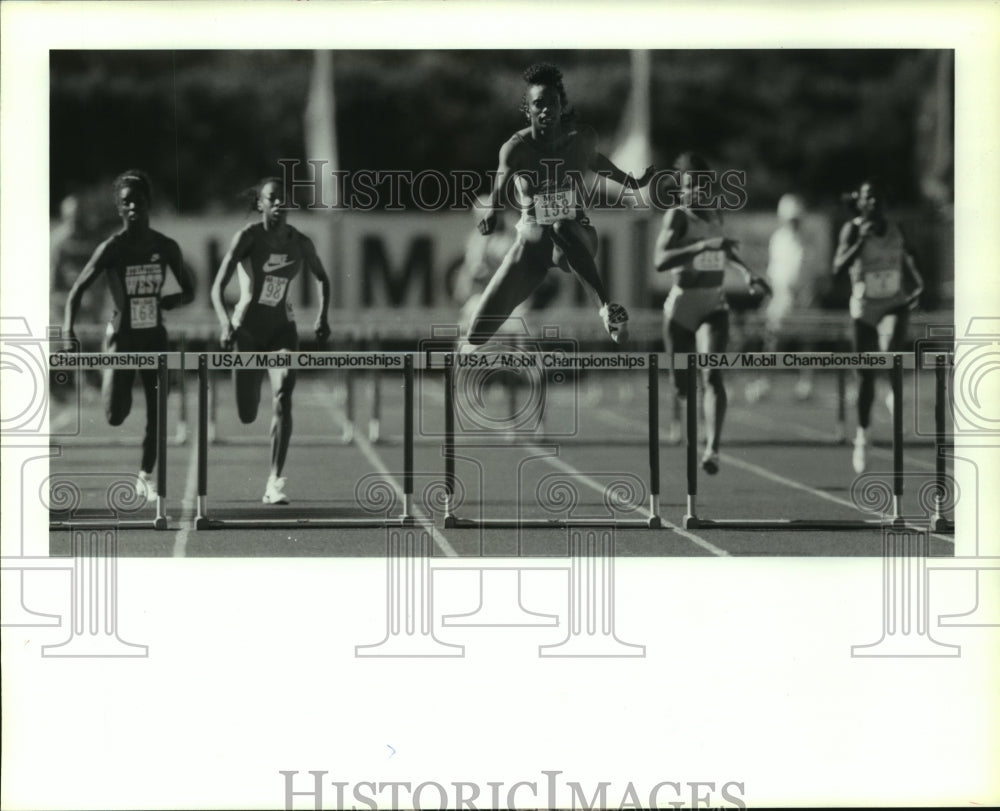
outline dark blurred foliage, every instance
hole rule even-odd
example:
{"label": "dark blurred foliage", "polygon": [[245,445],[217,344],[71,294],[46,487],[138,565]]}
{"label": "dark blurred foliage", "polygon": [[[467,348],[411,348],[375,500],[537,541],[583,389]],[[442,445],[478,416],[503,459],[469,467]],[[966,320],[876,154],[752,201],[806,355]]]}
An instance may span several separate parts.
{"label": "dark blurred foliage", "polygon": [[[827,205],[867,174],[876,172],[886,180],[896,204],[920,204],[919,121],[935,86],[937,52],[898,50],[696,50],[653,52],[652,139],[657,166],[668,166],[678,152],[692,147],[706,154],[718,168],[746,169],[752,208],[771,208],[782,193],[795,188],[814,205]],[[313,61],[312,51],[53,51],[51,55],[51,212],[66,194],[107,182],[124,167],[142,167],[153,175],[159,204],[184,213],[239,206],[238,193],[260,177],[278,173],[278,158],[306,159],[303,120]],[[346,51],[334,55],[337,127],[341,169],[493,170],[500,144],[525,122],[518,108],[523,90],[521,71],[534,61],[553,61],[564,69],[567,94],[581,121],[596,128],[604,148],[610,152],[630,88],[628,51],[454,51]]]}

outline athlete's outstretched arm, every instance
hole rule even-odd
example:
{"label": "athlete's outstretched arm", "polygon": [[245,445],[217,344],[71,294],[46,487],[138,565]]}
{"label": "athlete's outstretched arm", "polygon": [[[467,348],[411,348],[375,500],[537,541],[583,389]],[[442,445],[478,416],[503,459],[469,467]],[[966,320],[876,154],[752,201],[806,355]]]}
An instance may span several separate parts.
{"label": "athlete's outstretched arm", "polygon": [[320,307],[316,322],[314,326],[317,338],[321,343],[328,338],[331,332],[328,321],[328,312],[330,300],[330,280],[317,253],[313,241],[307,237],[303,237],[302,243],[305,266],[317,281],[320,295]]}
{"label": "athlete's outstretched arm", "polygon": [[68,340],[75,340],[74,325],[82,297],[85,292],[96,279],[107,267],[107,249],[110,239],[99,245],[69,291],[65,307],[63,331],[64,337]]}
{"label": "athlete's outstretched arm", "polygon": [[602,153],[594,151],[589,168],[601,175],[605,176],[627,188],[638,189],[646,187],[655,173],[655,166],[647,166],[640,178],[635,178],[632,174],[624,172]]}
{"label": "athlete's outstretched arm", "polygon": [[164,296],[161,300],[160,307],[167,312],[178,306],[189,304],[195,299],[195,284],[189,269],[184,265],[181,251],[177,242],[171,239],[167,241],[166,251],[168,263],[181,288],[181,292]]}
{"label": "athlete's outstretched arm", "polygon": [[241,230],[234,237],[230,247],[222,262],[213,282],[211,290],[211,301],[219,322],[222,331],[220,340],[224,348],[228,349],[232,342],[233,328],[223,298],[223,292],[236,269],[238,264],[248,251],[250,243],[250,238],[246,230]]}
{"label": "athlete's outstretched arm", "polygon": [[480,222],[478,227],[481,234],[488,235],[495,229],[498,209],[502,206],[507,187],[512,177],[511,155],[514,149],[513,141],[506,141],[500,150],[495,180],[491,190],[488,210]]}

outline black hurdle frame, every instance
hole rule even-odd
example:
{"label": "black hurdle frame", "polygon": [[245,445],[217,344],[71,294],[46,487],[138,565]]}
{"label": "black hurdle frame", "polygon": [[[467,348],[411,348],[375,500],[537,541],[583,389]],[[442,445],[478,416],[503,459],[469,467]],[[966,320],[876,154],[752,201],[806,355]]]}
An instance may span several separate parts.
{"label": "black hurdle frame", "polygon": [[[193,522],[196,530],[212,530],[229,528],[260,529],[305,527],[320,528],[360,528],[402,526],[414,526],[417,522],[412,513],[413,478],[413,409],[414,363],[412,353],[404,355],[404,461],[402,514],[395,517],[362,517],[323,518],[317,517],[234,518],[218,519],[208,515],[208,467],[207,454],[208,446],[209,374],[207,353],[200,353],[198,361],[198,442],[196,515]],[[349,376],[361,370],[346,369],[345,373]],[[288,510],[288,506],[280,505],[275,509]]]}
{"label": "black hurdle frame", "polygon": [[473,519],[460,517],[453,513],[456,475],[455,470],[456,447],[455,438],[454,363],[446,359],[444,370],[445,400],[445,441],[443,451],[445,462],[445,506],[444,529],[510,528],[546,528],[610,526],[619,527],[659,529],[663,527],[660,508],[659,372],[658,357],[656,353],[648,353],[649,364],[647,370],[649,394],[648,398],[649,498],[649,516],[643,519],[571,518],[537,519],[523,518],[518,519],[488,518]]}
{"label": "black hurdle frame", "polygon": [[[728,528],[733,529],[808,529],[841,530],[867,529],[889,525],[900,527],[908,524],[900,512],[903,493],[903,443],[902,439],[903,407],[903,356],[895,352],[890,374],[893,397],[893,433],[892,442],[893,464],[893,516],[889,519],[713,519],[698,517],[696,507],[697,495],[698,443],[697,420],[697,384],[696,353],[687,354],[686,374],[688,393],[686,409],[687,512],[683,519],[683,528],[694,529]],[[938,450],[937,476],[940,486],[944,481],[944,458],[940,449],[944,434],[944,405],[943,366],[939,366],[936,389],[936,423]],[[915,375],[920,371],[918,362],[915,366]]]}
{"label": "black hurdle frame", "polygon": [[142,518],[117,519],[108,517],[81,518],[73,518],[63,521],[49,521],[49,531],[79,528],[97,529],[126,528],[165,530],[169,528],[165,509],[167,492],[167,427],[168,364],[166,353],[157,353],[157,407],[156,442],[157,451],[156,474],[157,497],[155,503],[155,514],[152,519]]}

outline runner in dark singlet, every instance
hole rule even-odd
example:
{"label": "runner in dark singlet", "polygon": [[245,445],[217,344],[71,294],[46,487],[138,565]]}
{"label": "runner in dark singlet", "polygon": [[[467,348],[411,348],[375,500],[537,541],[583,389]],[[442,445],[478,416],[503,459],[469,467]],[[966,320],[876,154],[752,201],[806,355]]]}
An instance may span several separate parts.
{"label": "runner in dark singlet", "polygon": [[530,125],[517,132],[501,147],[496,180],[491,195],[489,210],[478,226],[482,234],[490,235],[497,221],[497,213],[509,183],[513,182],[517,203],[522,212],[514,244],[482,294],[468,330],[469,344],[485,344],[519,304],[527,299],[542,282],[552,265],[573,271],[593,293],[600,305],[599,313],[612,339],[618,343],[627,339],[627,314],[623,306],[610,302],[595,263],[597,236],[579,202],[579,184],[587,171],[595,171],[631,189],[647,186],[655,170],[649,166],[638,180],[622,171],[596,149],[596,135],[592,129],[572,126],[560,70],[552,65],[531,66],[523,75],[527,86],[522,108]]}
{"label": "runner in dark singlet", "polygon": [[[896,352],[905,350],[909,311],[916,306],[923,289],[923,282],[899,226],[887,219],[884,212],[882,192],[875,180],[866,180],[852,196],[858,216],[843,225],[834,259],[834,275],[849,269],[852,291],[849,307],[854,327],[854,351],[859,352]],[[868,435],[877,373],[873,370],[860,370],[857,406],[858,424],[852,460],[854,471],[859,474],[866,470]]]}
{"label": "runner in dark singlet", "polygon": [[[253,191],[254,206],[261,215],[260,222],[247,226],[237,233],[214,281],[211,297],[222,329],[221,342],[224,349],[242,352],[289,352],[298,349],[298,333],[288,294],[291,282],[303,267],[318,280],[320,295],[320,311],[315,326],[316,339],[324,342],[330,335],[327,313],[330,295],[330,283],[311,239],[287,223],[281,178],[266,178]],[[292,394],[295,384],[295,372],[288,369],[268,369],[273,396],[273,417],[271,423],[271,467],[263,498],[265,504],[288,504],[284,491],[285,479],[282,475],[292,429]],[[257,418],[264,370],[235,370],[233,375],[239,418],[246,425]],[[223,291],[238,268],[239,272],[240,298],[230,319],[223,298]]]}
{"label": "runner in dark singlet", "polygon": [[[194,283],[183,264],[180,249],[175,241],[150,228],[149,219],[152,192],[150,180],[142,171],[130,170],[116,178],[113,188],[118,212],[125,228],[99,245],[69,292],[64,321],[64,334],[75,343],[74,325],[83,293],[103,273],[115,308],[112,321],[108,325],[104,348],[108,352],[159,352],[168,350],[167,334],[162,321],[162,312],[194,300]],[[136,490],[148,499],[156,498],[156,490],[151,476],[156,459],[157,373],[155,369],[139,371],[145,395],[147,419],[142,445],[142,455]],[[107,421],[114,426],[121,425],[130,412],[136,370],[108,370],[103,373],[102,395]],[[180,285],[181,292],[160,297],[169,267]]]}

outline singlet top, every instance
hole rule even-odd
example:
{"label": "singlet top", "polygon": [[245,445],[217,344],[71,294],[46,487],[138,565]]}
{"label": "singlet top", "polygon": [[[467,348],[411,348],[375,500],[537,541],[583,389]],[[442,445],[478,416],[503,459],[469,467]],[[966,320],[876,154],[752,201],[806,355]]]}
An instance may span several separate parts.
{"label": "singlet top", "polygon": [[288,297],[289,285],[303,266],[302,234],[291,226],[287,226],[287,237],[279,243],[273,240],[260,222],[244,229],[252,236],[244,255],[237,257],[245,271],[239,275],[240,285],[240,298],[236,306],[232,321],[235,328],[252,316],[255,322],[261,320],[271,323],[294,321],[294,315]]}
{"label": "singlet top", "polygon": [[[675,273],[676,285],[681,289],[710,289],[723,287],[727,258],[725,250],[706,250],[693,255],[686,256],[682,264],[672,268]],[[723,236],[722,219],[718,212],[712,211],[697,213],[683,205],[680,209],[685,216],[686,230],[683,236],[676,242],[676,247],[684,247],[706,239],[710,239]],[[680,274],[675,272],[682,270],[694,271],[694,279],[680,282]]]}
{"label": "singlet top", "polygon": [[[574,176],[581,179],[589,167],[589,151],[581,134],[574,130],[566,135],[563,145],[556,154],[548,155],[541,151],[535,143],[518,132],[511,137],[512,141],[524,144],[530,149],[533,157],[526,165],[514,170],[515,182],[515,197],[522,214],[522,221],[533,224],[550,225],[559,220],[582,218],[586,214],[580,203],[573,181]],[[528,184],[527,179],[517,180],[518,173],[526,173],[537,181],[532,194],[528,194],[524,186]]]}
{"label": "singlet top", "polygon": [[160,304],[160,297],[168,266],[167,256],[172,247],[176,250],[173,240],[156,231],[150,230],[148,237],[137,240],[131,239],[124,233],[115,234],[106,242],[101,261],[114,307],[112,322],[115,332],[125,332],[151,329],[163,326]]}
{"label": "singlet top", "polygon": [[[889,306],[896,306],[905,302],[906,296],[903,289],[904,241],[898,226],[887,222],[885,232],[880,236],[873,231],[866,238],[849,271],[852,287],[852,298]],[[863,220],[857,217],[853,222],[859,228]]]}

